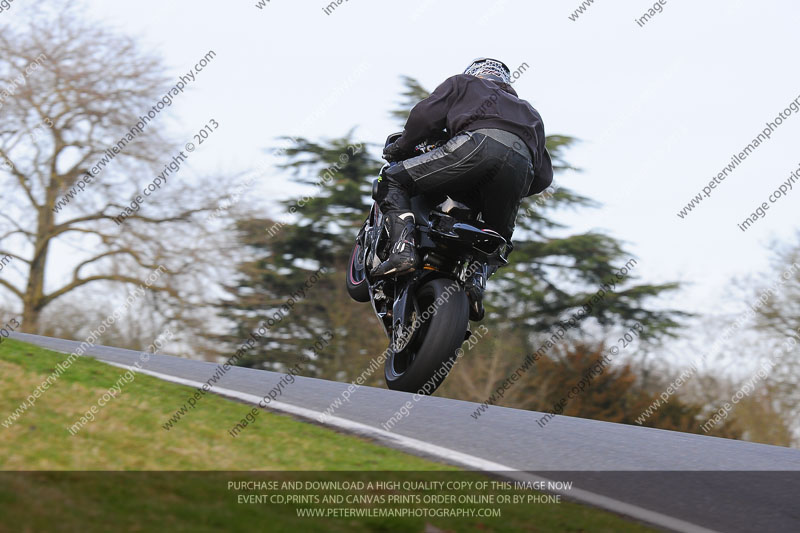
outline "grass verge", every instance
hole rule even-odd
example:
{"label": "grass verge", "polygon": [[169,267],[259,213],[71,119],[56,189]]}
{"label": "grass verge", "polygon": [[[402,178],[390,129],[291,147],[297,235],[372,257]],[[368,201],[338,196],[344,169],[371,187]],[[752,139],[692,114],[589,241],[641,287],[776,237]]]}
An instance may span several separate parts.
{"label": "grass verge", "polygon": [[[123,387],[119,395],[97,413],[96,419],[72,437],[68,430],[126,371],[88,358],[80,358],[11,426],[0,425],[0,480],[0,531],[107,531],[111,528],[124,531],[242,531],[254,529],[273,531],[500,531],[645,531],[649,529],[600,510],[565,502],[557,504],[429,505],[405,506],[420,508],[498,508],[502,517],[443,517],[299,518],[297,509],[338,507],[319,500],[327,495],[353,496],[357,491],[231,489],[231,482],[250,480],[304,483],[315,480],[361,481],[412,480],[486,480],[481,475],[438,464],[354,437],[272,413],[264,413],[237,438],[230,437],[226,430],[251,408],[213,395],[170,432],[160,425],[183,403],[191,389],[141,375]],[[5,421],[66,356],[24,343],[7,340],[0,345],[0,422]],[[318,497],[316,504],[269,502],[269,495]],[[358,492],[386,497],[405,494],[406,490],[387,489]],[[344,506],[355,509],[376,507],[374,503],[359,502]],[[443,490],[429,493],[445,496],[453,493]]]}

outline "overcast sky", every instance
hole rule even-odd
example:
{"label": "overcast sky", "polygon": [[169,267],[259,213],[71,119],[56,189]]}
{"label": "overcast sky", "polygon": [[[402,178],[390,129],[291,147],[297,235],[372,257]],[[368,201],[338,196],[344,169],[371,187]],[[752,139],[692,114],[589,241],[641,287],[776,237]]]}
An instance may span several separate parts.
{"label": "overcast sky", "polygon": [[[737,226],[800,166],[800,116],[791,116],[683,221],[676,213],[800,93],[800,74],[796,60],[800,6],[790,1],[669,0],[658,15],[641,27],[635,20],[654,4],[629,0],[597,1],[573,22],[569,17],[580,1],[534,2],[503,0],[416,1],[352,0],[325,14],[325,0],[272,0],[261,10],[253,0],[225,3],[194,0],[118,2],[89,1],[87,17],[141,38],[141,42],[162,55],[176,76],[186,72],[210,49],[218,55],[171,108],[177,140],[187,140],[212,117],[222,124],[213,141],[193,155],[189,171],[246,170],[264,161],[263,148],[274,145],[276,136],[336,137],[359,125],[359,136],[377,142],[400,127],[387,115],[399,98],[401,74],[417,77],[430,90],[450,75],[461,72],[475,56],[500,57],[514,69],[525,62],[531,67],[514,87],[542,113],[548,133],[572,135],[583,141],[569,153],[569,161],[585,171],[558,175],[557,182],[601,202],[604,207],[563,216],[577,229],[601,228],[624,241],[640,262],[636,272],[646,281],[685,281],[689,285],[674,303],[688,310],[716,312],[723,301],[731,278],[766,268],[770,239],[789,240],[796,231],[800,189],[772,205],[766,216],[744,234]],[[273,174],[259,188],[274,199],[292,192],[283,178]]]}

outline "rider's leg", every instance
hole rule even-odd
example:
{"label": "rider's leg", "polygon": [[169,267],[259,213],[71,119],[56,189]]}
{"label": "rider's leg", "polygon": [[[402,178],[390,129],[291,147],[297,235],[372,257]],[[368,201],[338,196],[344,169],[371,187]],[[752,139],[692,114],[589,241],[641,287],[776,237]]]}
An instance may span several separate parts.
{"label": "rider's leg", "polygon": [[465,177],[476,163],[483,161],[481,152],[488,139],[481,135],[466,133],[455,137],[439,148],[427,153],[390,166],[383,171],[379,179],[376,200],[382,212],[387,215],[390,235],[393,242],[391,255],[371,272],[374,276],[397,275],[413,271],[418,261],[414,236],[415,225],[410,203],[411,194],[424,193],[436,188],[450,187],[465,184]]}
{"label": "rider's leg", "polygon": [[533,169],[530,161],[513,150],[508,152],[502,166],[498,168],[489,186],[483,187],[480,192],[481,204],[481,212],[485,223],[503,236],[509,242],[514,231],[516,218],[522,201],[533,178]]}
{"label": "rider's leg", "polygon": [[[514,230],[516,217],[522,200],[533,178],[533,170],[529,160],[510,149],[500,165],[493,167],[488,183],[480,189],[478,196],[480,200],[482,216],[486,225],[495,230],[510,242]],[[482,301],[487,280],[498,270],[495,265],[478,271],[467,283],[465,287],[469,302],[470,320],[477,321],[484,317],[485,311]]]}
{"label": "rider's leg", "polygon": [[[372,273],[376,275],[397,274],[413,270],[417,260],[413,234],[413,214],[410,208],[410,198],[411,194],[477,192],[482,201],[485,222],[509,240],[514,226],[513,222],[527,182],[532,176],[528,175],[529,161],[498,141],[479,133],[468,132],[454,137],[443,146],[428,153],[388,167],[382,174],[379,180],[376,199],[382,211],[389,217],[391,237],[394,243],[392,255]],[[405,232],[409,220],[411,229]]]}
{"label": "rider's leg", "polygon": [[390,167],[382,172],[379,179],[376,200],[382,212],[386,215],[390,238],[393,243],[390,256],[372,271],[372,275],[378,277],[388,275],[396,275],[411,272],[416,268],[418,262],[415,238],[415,222],[413,213],[410,206],[410,196],[413,183],[411,179],[400,163]]}

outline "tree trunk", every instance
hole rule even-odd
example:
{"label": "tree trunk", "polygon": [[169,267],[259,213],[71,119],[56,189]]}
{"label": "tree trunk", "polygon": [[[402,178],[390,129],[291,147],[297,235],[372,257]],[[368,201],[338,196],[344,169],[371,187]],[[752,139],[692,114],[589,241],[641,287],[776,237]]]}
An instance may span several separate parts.
{"label": "tree trunk", "polygon": [[33,308],[33,306],[29,306],[27,300],[26,301],[22,316],[20,332],[35,334],[39,332],[39,321],[40,311]]}
{"label": "tree trunk", "polygon": [[50,203],[46,201],[45,206],[39,208],[39,217],[33,258],[30,265],[29,275],[24,297],[23,317],[21,331],[34,334],[39,332],[39,319],[43,307],[45,275],[50,242],[50,236],[53,224],[53,212],[46,207]]}

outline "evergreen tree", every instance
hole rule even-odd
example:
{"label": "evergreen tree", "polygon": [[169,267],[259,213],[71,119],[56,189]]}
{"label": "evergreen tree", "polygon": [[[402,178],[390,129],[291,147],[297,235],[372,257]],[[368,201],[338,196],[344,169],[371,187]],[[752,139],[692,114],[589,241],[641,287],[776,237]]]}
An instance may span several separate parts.
{"label": "evergreen tree", "polygon": [[[385,348],[380,327],[375,320],[370,307],[352,303],[344,287],[344,274],[355,235],[363,222],[371,193],[371,179],[382,164],[371,155],[364,144],[355,140],[351,131],[345,138],[316,142],[303,138],[292,139],[293,145],[282,152],[287,159],[280,169],[291,174],[293,182],[306,186],[308,192],[298,197],[282,201],[290,220],[254,219],[240,221],[237,226],[241,243],[251,251],[252,260],[240,264],[238,281],[226,287],[232,298],[222,303],[222,315],[235,323],[233,331],[222,338],[230,353],[267,319],[275,314],[293,294],[305,288],[306,296],[297,302],[283,320],[271,328],[267,336],[240,361],[242,365],[281,370],[311,355],[312,361],[304,366],[305,375],[345,379]],[[327,345],[318,356],[309,348],[327,330],[333,332],[335,340]],[[321,268],[325,270],[313,287],[305,287]],[[383,376],[375,375],[370,383],[378,384]]]}

